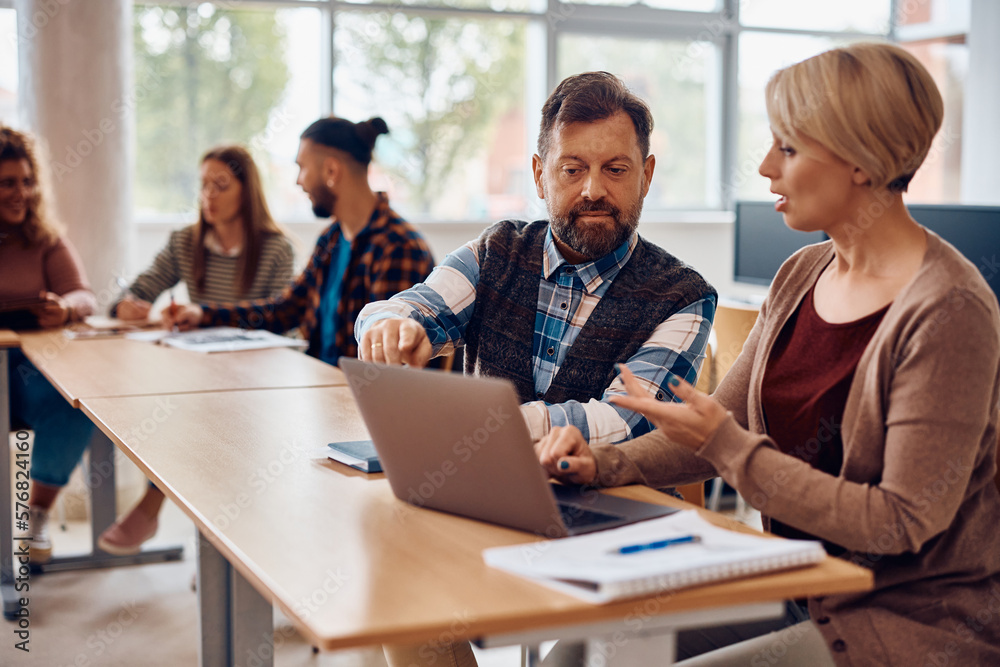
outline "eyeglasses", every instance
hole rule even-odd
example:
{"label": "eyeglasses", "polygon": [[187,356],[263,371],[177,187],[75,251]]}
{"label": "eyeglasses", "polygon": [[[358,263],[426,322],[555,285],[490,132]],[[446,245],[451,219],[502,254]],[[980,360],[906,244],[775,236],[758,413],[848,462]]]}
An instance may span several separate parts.
{"label": "eyeglasses", "polygon": [[215,182],[209,181],[211,182],[203,182],[201,186],[201,194],[204,196],[210,196],[219,194],[228,191],[232,185],[231,181]]}

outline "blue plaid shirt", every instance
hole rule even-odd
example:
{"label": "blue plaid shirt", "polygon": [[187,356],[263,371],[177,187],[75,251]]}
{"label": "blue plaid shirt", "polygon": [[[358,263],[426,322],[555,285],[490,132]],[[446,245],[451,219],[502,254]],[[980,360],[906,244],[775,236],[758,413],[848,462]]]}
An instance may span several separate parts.
{"label": "blue plaid shirt", "polygon": [[[546,235],[533,338],[533,370],[536,393],[545,394],[585,323],[617,275],[628,262],[639,240],[636,233],[612,253],[595,260],[572,266],[560,254],[549,229]],[[383,301],[369,304],[361,312],[355,329],[359,340],[365,331],[380,319],[406,317],[422,322],[437,356],[464,345],[464,332],[474,310],[476,289],[479,280],[478,241],[471,241],[446,257],[426,281]],[[715,309],[714,298],[703,298],[665,320],[626,364],[648,391],[657,398],[675,400],[667,382],[671,372],[694,383],[705,354]],[[538,401],[523,404],[522,411],[534,439],[542,437],[554,426],[576,425],[591,443],[611,443],[634,438],[653,429],[646,417],[609,403],[610,396],[627,392],[617,376],[601,397],[582,404],[576,400],[554,405]]]}

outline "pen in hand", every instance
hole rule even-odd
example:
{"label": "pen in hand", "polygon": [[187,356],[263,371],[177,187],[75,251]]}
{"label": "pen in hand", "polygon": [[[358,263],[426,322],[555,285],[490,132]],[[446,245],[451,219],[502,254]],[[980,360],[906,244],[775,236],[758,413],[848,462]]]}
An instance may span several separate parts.
{"label": "pen in hand", "polygon": [[701,543],[701,537],[697,535],[688,535],[654,541],[648,543],[629,545],[614,549],[610,553],[621,555],[626,555],[638,553],[645,551],[658,550],[677,545],[697,543]]}
{"label": "pen in hand", "polygon": [[173,323],[172,328],[172,332],[177,332],[180,330],[176,320],[177,308],[174,296],[173,290],[170,290],[170,296],[169,313]]}

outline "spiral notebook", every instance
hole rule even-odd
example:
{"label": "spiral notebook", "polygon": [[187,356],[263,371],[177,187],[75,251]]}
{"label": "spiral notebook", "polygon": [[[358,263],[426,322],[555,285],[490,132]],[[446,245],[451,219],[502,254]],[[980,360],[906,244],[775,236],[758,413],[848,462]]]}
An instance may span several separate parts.
{"label": "spiral notebook", "polygon": [[488,565],[529,579],[592,603],[602,603],[725,580],[818,564],[827,556],[819,541],[790,540],[732,531],[711,524],[692,509],[668,516],[592,534],[534,543],[486,549],[482,555]]}

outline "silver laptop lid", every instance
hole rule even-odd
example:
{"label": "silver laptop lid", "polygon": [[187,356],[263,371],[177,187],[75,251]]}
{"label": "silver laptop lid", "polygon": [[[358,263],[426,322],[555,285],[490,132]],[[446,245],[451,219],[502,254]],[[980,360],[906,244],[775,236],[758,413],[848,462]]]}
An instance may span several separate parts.
{"label": "silver laptop lid", "polygon": [[395,496],[410,503],[558,538],[567,534],[545,473],[539,464],[511,382],[497,379],[469,377],[458,374],[368,363],[342,357],[338,365],[345,373]]}

